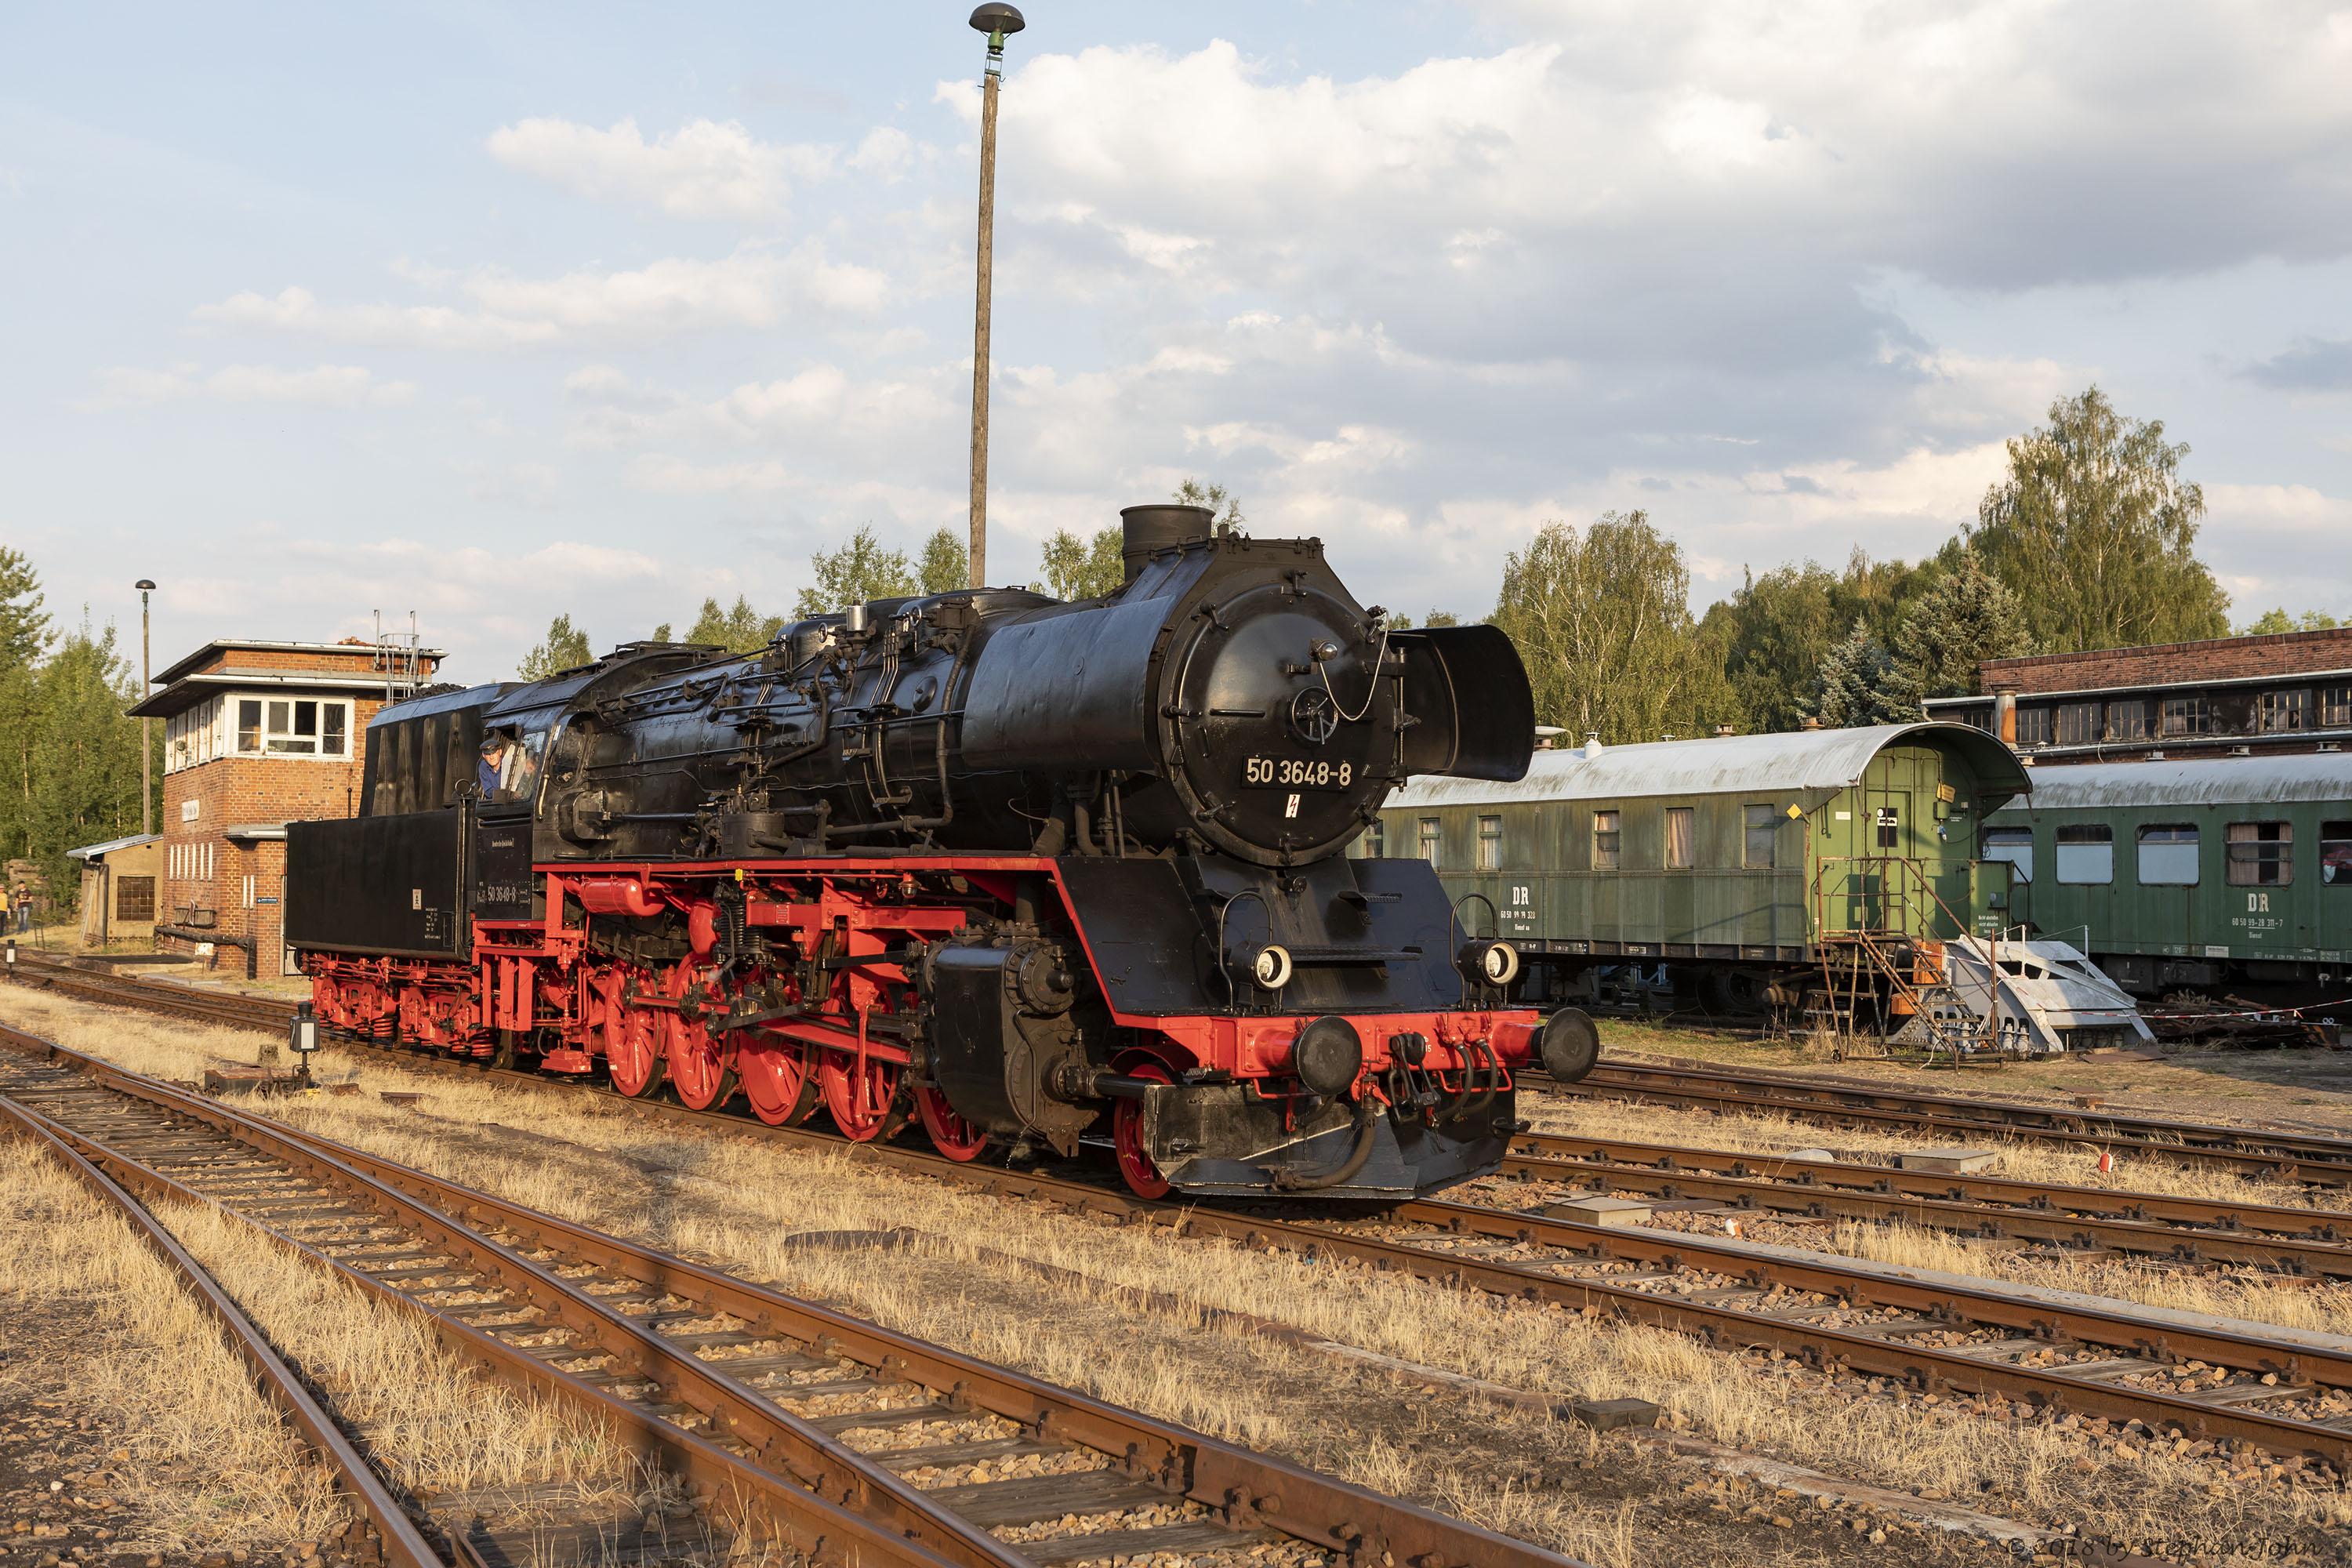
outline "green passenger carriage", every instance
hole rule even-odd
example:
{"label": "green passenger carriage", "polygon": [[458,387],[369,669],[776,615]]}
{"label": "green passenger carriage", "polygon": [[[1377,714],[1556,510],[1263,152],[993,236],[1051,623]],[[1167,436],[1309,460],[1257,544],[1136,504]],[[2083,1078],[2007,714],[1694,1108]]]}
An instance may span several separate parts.
{"label": "green passenger carriage", "polygon": [[2352,755],[2319,752],[2228,760],[2147,761],[2036,768],[2032,794],[1989,815],[1983,825],[1981,853],[2011,863],[2016,917],[2083,950],[2127,991],[2145,997],[2188,990],[2342,988],[2352,951]]}
{"label": "green passenger carriage", "polygon": [[2026,771],[1999,740],[1967,725],[1930,722],[1541,752],[1519,782],[1421,777],[1391,795],[1356,853],[1432,861],[1465,929],[1507,938],[1522,956],[1522,994],[1534,1001],[1591,994],[1593,972],[1610,965],[1668,963],[1676,980],[1717,1012],[1799,1007],[1813,991],[1900,1012],[1906,985],[1937,967],[1943,942],[1962,935],[1993,936],[2011,923],[2008,864],[1978,858],[1979,821],[2031,787]]}

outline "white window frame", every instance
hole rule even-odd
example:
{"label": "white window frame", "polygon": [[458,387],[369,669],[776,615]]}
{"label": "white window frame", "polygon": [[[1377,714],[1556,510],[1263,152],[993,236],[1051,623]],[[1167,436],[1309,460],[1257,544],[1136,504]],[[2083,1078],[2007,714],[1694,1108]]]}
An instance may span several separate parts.
{"label": "white window frame", "polygon": [[[246,757],[292,758],[343,763],[352,761],[354,742],[353,721],[355,705],[352,700],[290,693],[241,692],[225,700],[225,753]],[[329,710],[341,709],[342,751],[331,752],[321,750],[329,731]],[[260,722],[255,731],[258,744],[249,749],[245,744],[243,704],[258,704]],[[310,736],[299,734],[299,705],[310,705],[315,710],[315,731]],[[291,749],[307,742],[312,751]]]}

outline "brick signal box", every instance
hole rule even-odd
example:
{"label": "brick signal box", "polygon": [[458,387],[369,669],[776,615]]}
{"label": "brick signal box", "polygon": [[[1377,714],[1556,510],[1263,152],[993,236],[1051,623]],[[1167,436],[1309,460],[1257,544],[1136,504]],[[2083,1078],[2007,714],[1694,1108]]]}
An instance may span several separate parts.
{"label": "brick signal box", "polygon": [[261,978],[292,973],[282,940],[285,824],[292,820],[351,816],[357,808],[367,724],[382,707],[428,684],[443,655],[439,651],[353,638],[332,644],[251,640],[215,640],[160,673],[155,689],[130,714],[165,720],[162,886],[154,913],[159,948],[186,952],[206,943],[231,949]]}

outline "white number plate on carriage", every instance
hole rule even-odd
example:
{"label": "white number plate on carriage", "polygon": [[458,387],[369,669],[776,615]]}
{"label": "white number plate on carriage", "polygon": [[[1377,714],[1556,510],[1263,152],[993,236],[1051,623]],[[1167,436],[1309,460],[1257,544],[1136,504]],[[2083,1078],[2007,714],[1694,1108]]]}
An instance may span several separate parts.
{"label": "white number plate on carriage", "polygon": [[1244,783],[1245,786],[1291,790],[1343,790],[1349,787],[1355,775],[1351,763],[1345,762],[1334,763],[1325,759],[1309,760],[1304,759],[1251,756],[1244,758]]}

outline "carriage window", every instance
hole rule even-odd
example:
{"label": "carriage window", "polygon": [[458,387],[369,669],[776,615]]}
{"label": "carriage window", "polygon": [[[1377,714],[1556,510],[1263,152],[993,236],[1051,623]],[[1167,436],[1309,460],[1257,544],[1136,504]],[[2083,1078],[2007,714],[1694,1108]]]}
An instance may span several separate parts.
{"label": "carriage window", "polygon": [[2293,824],[2285,822],[2231,823],[2226,829],[2227,883],[2235,886],[2285,886],[2293,881]]}
{"label": "carriage window", "polygon": [[1664,866],[1670,869],[1686,869],[1695,867],[1695,807],[1668,807],[1665,814]]}
{"label": "carriage window", "polygon": [[2060,884],[2084,885],[2107,884],[2113,882],[2113,848],[2111,829],[2104,824],[2061,826],[2056,831],[2056,858],[2055,879]]}
{"label": "carriage window", "polygon": [[1423,817],[1418,822],[1418,856],[1433,868],[1439,864],[1440,819],[1435,817]]}
{"label": "carriage window", "polygon": [[1476,852],[1476,869],[1483,871],[1496,871],[1500,869],[1502,835],[1502,818],[1498,816],[1479,816]]}
{"label": "carriage window", "polygon": [[1384,819],[1375,818],[1367,830],[1363,840],[1366,857],[1375,858],[1384,858]]}
{"label": "carriage window", "polygon": [[1773,868],[1779,818],[1776,806],[1749,805],[1742,807],[1744,830],[1743,866],[1747,868]]}
{"label": "carriage window", "polygon": [[2146,826],[2137,830],[2137,881],[2143,885],[2196,885],[2200,879],[2199,860],[2199,830],[2195,824]]}
{"label": "carriage window", "polygon": [[2320,825],[2320,875],[2324,885],[2352,887],[2352,820],[2323,821]]}
{"label": "carriage window", "polygon": [[1614,870],[1619,868],[1621,837],[1619,825],[1620,814],[1613,810],[1594,812],[1592,817],[1592,866],[1595,870]]}
{"label": "carriage window", "polygon": [[2193,737],[2208,733],[2210,727],[2210,710],[2207,699],[2200,695],[2164,699],[2162,705],[2162,734],[2167,737]]}
{"label": "carriage window", "polygon": [[2001,860],[2012,865],[2012,879],[2018,882],[2031,882],[2033,875],[2033,835],[2031,827],[1987,827],[1982,834],[1982,858],[1988,861]]}
{"label": "carriage window", "polygon": [[1899,819],[1897,808],[1891,806],[1880,806],[1874,809],[1874,838],[1875,847],[1882,849],[1892,849],[1899,847]]}
{"label": "carriage window", "polygon": [[2021,705],[2015,710],[2016,744],[2021,747],[2046,746],[2051,742],[2053,710],[2047,705],[2027,706]]}

